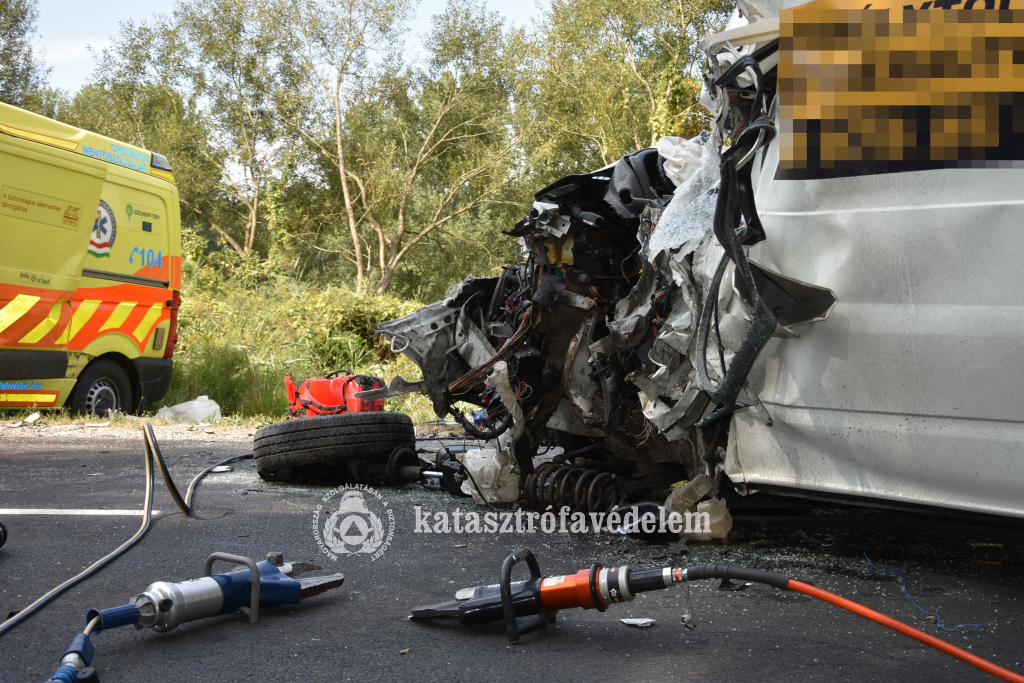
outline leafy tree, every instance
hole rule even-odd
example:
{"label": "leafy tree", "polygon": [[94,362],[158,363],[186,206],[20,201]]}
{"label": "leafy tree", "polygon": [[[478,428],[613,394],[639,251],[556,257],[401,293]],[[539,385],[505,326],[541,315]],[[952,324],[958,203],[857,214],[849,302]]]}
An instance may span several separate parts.
{"label": "leafy tree", "polygon": [[523,216],[534,190],[565,174],[593,169],[667,134],[691,136],[707,124],[697,104],[700,38],[723,25],[732,7],[723,0],[556,0],[532,32],[510,29],[479,0],[451,0],[445,11],[433,18],[423,59],[411,58],[402,41],[410,0],[178,0],[174,13],[143,24],[126,23],[101,57],[95,80],[71,98],[50,97],[46,106],[70,122],[168,155],[176,171],[191,250],[250,283],[277,272],[322,284],[352,280],[358,292],[436,298],[453,281],[515,259],[515,241],[499,235]]}
{"label": "leafy tree", "polygon": [[[208,159],[207,131],[202,118],[177,92],[154,83],[119,79],[116,73],[100,70],[98,82],[85,86],[60,110],[59,118],[70,124],[139,146],[166,156],[172,165],[183,209],[182,218],[187,227],[201,234],[209,227],[199,215],[216,215],[223,212],[223,198],[218,192],[220,169]],[[199,214],[188,207],[201,207]]]}
{"label": "leafy tree", "polygon": [[[417,248],[448,232],[465,231],[466,224],[512,202],[507,192],[517,173],[513,163],[518,141],[509,124],[518,80],[516,45],[523,41],[503,26],[499,16],[468,0],[453,0],[443,14],[436,17],[426,43],[430,60],[423,66],[403,64],[389,54],[371,66],[364,55],[360,60],[374,77],[352,85],[348,102],[342,100],[341,64],[351,63],[335,58],[330,82],[314,66],[318,60],[308,59],[306,70],[327,94],[335,116],[331,147],[312,128],[302,132],[310,144],[335,166],[349,224],[358,290],[362,292],[368,271],[374,270],[380,277],[372,293],[382,295]],[[307,49],[324,63],[325,47]],[[318,38],[323,34],[303,28],[294,32]]]}
{"label": "leafy tree", "polygon": [[275,116],[277,86],[273,47],[280,21],[274,4],[268,0],[181,0],[173,13],[173,20],[164,30],[170,72],[175,90],[202,111],[209,134],[208,160],[219,169],[221,177],[218,189],[227,199],[241,225],[241,230],[230,230],[200,208],[193,206],[239,255],[254,251],[261,227],[265,226],[264,212],[270,185],[281,171],[281,150],[285,140]]}
{"label": "leafy tree", "polygon": [[[364,250],[359,235],[359,225],[351,173],[346,155],[346,123],[350,108],[363,95],[374,76],[388,68],[379,66],[379,61],[387,62],[386,53],[397,45],[401,26],[409,10],[408,0],[286,0],[281,7],[281,16],[287,18],[282,27],[280,47],[282,71],[296,87],[282,108],[289,114],[283,120],[329,161],[337,174],[352,244],[351,252],[356,268],[356,291],[363,292],[365,277]],[[294,70],[288,67],[294,55]]]}
{"label": "leafy tree", "polygon": [[39,11],[35,0],[0,0],[0,101],[17,106],[35,103],[41,104],[46,95],[39,92],[44,90],[49,69],[45,65],[41,51],[34,50],[32,43]]}
{"label": "leafy tree", "polygon": [[610,163],[625,153],[651,145],[663,134],[694,134],[705,126],[695,99],[700,86],[694,77],[702,58],[696,47],[699,39],[725,25],[733,5],[725,0],[554,0],[534,39],[533,55],[535,80],[521,100],[539,122],[528,151],[536,172],[546,179]]}
{"label": "leafy tree", "polygon": [[[254,254],[258,238],[265,235],[264,205],[270,184],[280,171],[281,134],[274,115],[276,86],[271,51],[278,23],[269,0],[180,0],[171,16],[158,16],[149,24],[124,23],[110,48],[104,50],[96,75],[122,122],[128,124],[130,139],[140,139],[148,127],[167,114],[186,125],[177,127],[179,151],[187,151],[191,161],[196,153],[205,160],[196,168],[205,184],[211,167],[217,170],[216,201],[206,192],[182,193],[183,215],[199,218],[239,256]],[[160,92],[170,111],[141,107],[135,96],[150,87]]]}

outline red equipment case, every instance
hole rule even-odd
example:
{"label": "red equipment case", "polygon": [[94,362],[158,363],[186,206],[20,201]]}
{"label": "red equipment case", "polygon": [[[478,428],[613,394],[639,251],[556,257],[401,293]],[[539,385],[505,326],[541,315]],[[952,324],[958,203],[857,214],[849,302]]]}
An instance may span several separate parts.
{"label": "red equipment case", "polygon": [[[385,399],[367,400],[355,397],[356,392],[382,388],[386,385],[381,378],[353,374],[351,370],[343,368],[332,372],[322,379],[305,379],[296,384],[291,375],[285,378],[286,393],[289,403],[289,413],[291,417],[309,417],[342,413],[379,412],[384,410]],[[337,376],[344,372],[344,376]]]}

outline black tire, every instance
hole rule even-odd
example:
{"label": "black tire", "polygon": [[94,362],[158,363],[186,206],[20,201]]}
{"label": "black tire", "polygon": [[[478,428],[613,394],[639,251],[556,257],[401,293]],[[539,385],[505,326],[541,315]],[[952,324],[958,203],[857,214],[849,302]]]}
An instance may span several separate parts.
{"label": "black tire", "polygon": [[80,374],[65,405],[75,414],[92,414],[103,418],[109,409],[126,413],[130,411],[134,405],[129,378],[124,369],[114,361],[107,359],[98,359],[90,363]]}
{"label": "black tire", "polygon": [[0,521],[0,547],[1,549],[6,542],[8,535],[7,529],[5,525]]}
{"label": "black tire", "polygon": [[415,429],[411,420],[406,414],[388,412],[371,412],[367,413],[351,413],[296,419],[270,425],[256,431],[253,450],[257,470],[261,477],[272,478],[275,472],[312,465],[332,465],[351,460],[365,460],[386,463],[392,452],[401,445],[415,447]]}

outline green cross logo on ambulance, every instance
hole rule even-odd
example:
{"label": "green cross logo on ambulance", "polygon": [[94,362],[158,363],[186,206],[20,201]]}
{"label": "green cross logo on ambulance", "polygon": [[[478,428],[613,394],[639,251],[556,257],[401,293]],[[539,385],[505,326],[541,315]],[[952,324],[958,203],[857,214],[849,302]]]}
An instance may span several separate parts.
{"label": "green cross logo on ambulance", "polygon": [[89,254],[99,257],[109,257],[111,248],[116,238],[116,222],[112,209],[105,201],[101,200],[97,211],[92,234],[88,249]]}

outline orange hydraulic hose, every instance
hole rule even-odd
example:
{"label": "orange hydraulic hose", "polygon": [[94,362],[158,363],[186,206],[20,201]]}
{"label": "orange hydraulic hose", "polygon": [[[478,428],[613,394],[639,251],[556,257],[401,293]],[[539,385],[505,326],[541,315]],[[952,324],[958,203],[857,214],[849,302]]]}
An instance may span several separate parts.
{"label": "orange hydraulic hose", "polygon": [[788,588],[829,603],[875,622],[941,651],[1003,680],[1015,683],[1024,683],[1024,677],[937,638],[864,606],[806,583],[789,578]]}

